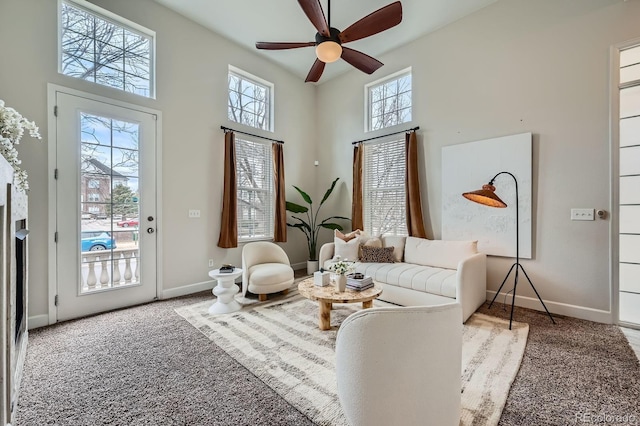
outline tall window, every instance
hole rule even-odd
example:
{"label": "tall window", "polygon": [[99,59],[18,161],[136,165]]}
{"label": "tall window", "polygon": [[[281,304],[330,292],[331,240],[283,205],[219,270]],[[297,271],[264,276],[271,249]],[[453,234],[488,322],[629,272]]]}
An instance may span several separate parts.
{"label": "tall window", "polygon": [[273,85],[257,77],[229,65],[228,84],[228,120],[249,126],[266,130],[273,131]]}
{"label": "tall window", "polygon": [[270,144],[260,143],[236,138],[235,146],[236,150],[237,198],[237,211],[238,241],[246,241],[273,238],[274,211],[274,193],[272,157]]}
{"label": "tall window", "polygon": [[82,79],[147,97],[154,97],[154,47],[155,33],[147,29],[83,0],[63,0],[60,4],[59,72],[65,75]]}
{"label": "tall window", "polygon": [[366,131],[372,131],[377,130],[412,121],[412,81],[411,68],[369,84],[365,87],[367,103],[367,116]]}
{"label": "tall window", "polygon": [[396,235],[407,235],[406,218],[405,184],[406,156],[404,139],[384,142],[367,144],[364,149],[363,195],[364,201],[363,212],[365,229],[373,235],[391,234]]}

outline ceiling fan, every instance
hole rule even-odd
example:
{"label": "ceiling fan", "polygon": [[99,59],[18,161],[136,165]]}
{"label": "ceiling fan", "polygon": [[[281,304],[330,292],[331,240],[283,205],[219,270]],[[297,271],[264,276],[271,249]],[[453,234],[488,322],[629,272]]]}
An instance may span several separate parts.
{"label": "ceiling fan", "polygon": [[399,24],[402,19],[402,9],[401,2],[397,1],[379,9],[356,22],[343,31],[337,29],[330,26],[330,0],[328,0],[328,8],[329,22],[327,22],[321,6],[320,0],[297,0],[301,7],[311,22],[318,31],[315,37],[315,42],[256,42],[256,49],[279,50],[316,46],[316,59],[307,76],[305,82],[316,82],[320,79],[326,63],[333,62],[341,58],[356,68],[370,75],[383,65],[379,60],[358,51],[341,45],[382,32]]}

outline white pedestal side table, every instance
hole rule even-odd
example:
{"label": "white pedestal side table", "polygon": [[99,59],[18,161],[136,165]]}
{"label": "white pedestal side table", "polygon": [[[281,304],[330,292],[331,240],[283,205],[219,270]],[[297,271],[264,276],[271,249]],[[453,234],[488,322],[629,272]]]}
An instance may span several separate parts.
{"label": "white pedestal side table", "polygon": [[208,310],[209,314],[220,314],[236,312],[242,308],[241,304],[235,300],[234,296],[240,291],[235,284],[235,279],[242,275],[242,268],[235,268],[231,273],[221,273],[219,269],[216,269],[209,272],[210,277],[217,280],[218,284],[213,288],[212,292],[217,298],[217,299]]}

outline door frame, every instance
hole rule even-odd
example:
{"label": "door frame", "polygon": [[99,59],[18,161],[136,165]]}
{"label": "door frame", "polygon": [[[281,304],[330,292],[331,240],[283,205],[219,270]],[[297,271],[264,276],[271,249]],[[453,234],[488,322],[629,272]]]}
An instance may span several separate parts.
{"label": "door frame", "polygon": [[156,216],[156,292],[157,298],[161,298],[163,285],[162,265],[163,247],[160,231],[162,230],[162,127],[162,111],[82,91],[59,85],[48,83],[47,88],[48,144],[48,228],[47,236],[48,244],[48,319],[49,326],[57,322],[57,308],[55,299],[57,295],[57,250],[55,238],[55,234],[57,227],[57,192],[55,176],[57,147],[57,118],[54,111],[56,104],[56,93],[60,92],[123,108],[135,110],[157,116],[156,125]]}

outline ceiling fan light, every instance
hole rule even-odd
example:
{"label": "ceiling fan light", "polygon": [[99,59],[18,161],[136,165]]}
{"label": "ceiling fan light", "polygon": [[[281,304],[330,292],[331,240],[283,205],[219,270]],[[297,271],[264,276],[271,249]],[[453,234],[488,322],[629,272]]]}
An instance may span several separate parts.
{"label": "ceiling fan light", "polygon": [[341,56],[342,52],[342,48],[340,44],[333,41],[326,41],[321,43],[316,46],[316,52],[317,58],[321,61],[325,63],[329,63],[337,61]]}

